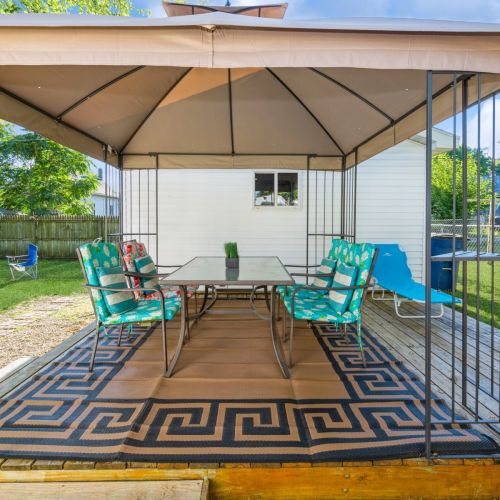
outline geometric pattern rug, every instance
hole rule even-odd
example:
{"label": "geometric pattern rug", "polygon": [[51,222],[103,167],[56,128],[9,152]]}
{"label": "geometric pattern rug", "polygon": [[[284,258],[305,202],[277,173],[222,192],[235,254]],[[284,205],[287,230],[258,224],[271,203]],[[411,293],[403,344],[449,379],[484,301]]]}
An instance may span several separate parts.
{"label": "geometric pattern rug", "polygon": [[[420,380],[365,329],[364,336],[367,367],[362,367],[354,332],[349,332],[347,340],[331,327],[297,329],[294,352],[296,361],[290,381],[282,379],[273,357],[267,323],[260,321],[202,320],[193,330],[191,340],[186,344],[173,377],[165,380],[161,375],[161,348],[159,329],[135,327],[129,339],[116,346],[117,329],[111,330],[101,342],[93,374],[87,371],[93,338],[86,338],[56,359],[0,401],[0,457],[63,459],[102,461],[207,462],[269,462],[361,460],[421,456],[424,451],[424,387]],[[447,453],[499,453],[498,445],[486,435],[463,425],[435,425],[432,434],[434,450]],[[432,402],[433,420],[450,418],[450,409],[436,397]],[[171,341],[173,347],[177,331],[171,329]]]}

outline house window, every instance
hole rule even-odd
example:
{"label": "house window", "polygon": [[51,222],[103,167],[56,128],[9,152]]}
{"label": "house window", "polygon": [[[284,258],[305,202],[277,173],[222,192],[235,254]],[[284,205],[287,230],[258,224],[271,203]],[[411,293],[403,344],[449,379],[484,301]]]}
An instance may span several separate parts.
{"label": "house window", "polygon": [[290,207],[299,205],[299,177],[297,172],[270,172],[254,172],[254,206],[259,207],[263,206]]}
{"label": "house window", "polygon": [[97,175],[98,179],[102,181],[103,177],[103,170],[102,168],[98,168]]}

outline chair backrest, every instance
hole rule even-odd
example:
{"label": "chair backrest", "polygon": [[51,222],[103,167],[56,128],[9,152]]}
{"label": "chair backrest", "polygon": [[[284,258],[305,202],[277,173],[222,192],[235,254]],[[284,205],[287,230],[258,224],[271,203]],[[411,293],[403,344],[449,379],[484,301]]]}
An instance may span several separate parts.
{"label": "chair backrest", "polygon": [[[343,262],[348,265],[356,267],[358,271],[355,284],[357,286],[363,286],[367,284],[373,271],[373,267],[377,257],[377,249],[375,245],[370,243],[350,243],[345,240],[345,245],[339,258]],[[364,295],[366,290],[362,289],[356,289],[353,294],[347,310],[355,315],[359,315]]]}
{"label": "chair backrest", "polygon": [[37,260],[38,256],[37,254],[38,250],[37,246],[29,242],[28,247],[28,257],[25,263],[25,265],[29,265],[33,266],[37,264]]}
{"label": "chair backrest", "polygon": [[137,272],[134,261],[137,258],[146,256],[148,253],[146,248],[144,244],[139,242],[135,239],[133,240],[126,241],[121,244],[121,249],[124,262],[127,271],[132,272]]}
{"label": "chair backrest", "polygon": [[342,254],[346,252],[349,246],[349,242],[347,240],[341,239],[332,239],[332,244],[328,254],[328,258],[334,260],[338,260],[341,256]]}
{"label": "chair backrest", "polygon": [[393,290],[403,283],[407,283],[414,280],[409,266],[406,253],[402,250],[398,244],[375,244],[379,251],[373,275],[377,282],[386,289]]}
{"label": "chair backrest", "polygon": [[[92,285],[99,286],[99,281],[96,269],[100,267],[110,268],[119,265],[120,261],[117,246],[113,243],[95,242],[93,243],[81,245],[77,250],[85,279],[86,278],[87,284]],[[105,302],[101,291],[93,289],[90,292],[96,314],[99,320],[103,320],[110,315]]]}

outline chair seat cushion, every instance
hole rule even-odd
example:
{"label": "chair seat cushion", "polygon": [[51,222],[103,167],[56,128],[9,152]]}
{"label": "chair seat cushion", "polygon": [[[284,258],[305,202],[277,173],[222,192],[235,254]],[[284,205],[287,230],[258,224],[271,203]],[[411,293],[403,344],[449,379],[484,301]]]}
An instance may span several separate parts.
{"label": "chair seat cushion", "polygon": [[[117,315],[109,316],[103,323],[107,325],[127,323],[137,323],[151,321],[160,321],[162,317],[161,305],[159,300],[141,300],[137,302],[137,306],[134,310]],[[171,298],[165,299],[165,320],[171,320],[175,316],[180,309],[180,300],[175,297]]]}
{"label": "chair seat cushion", "polygon": [[110,314],[121,314],[134,309],[138,306],[133,294],[128,287],[126,279],[121,266],[116,266],[114,267],[97,267],[96,272],[101,286],[116,289],[116,291],[104,290],[102,292],[105,304]]}
{"label": "chair seat cushion", "polygon": [[[327,294],[327,292],[323,290],[302,289],[297,292],[296,297],[308,298],[313,299],[320,298]],[[296,285],[282,286],[278,286],[277,289],[278,292],[282,297],[287,296],[291,297],[294,290],[299,287],[304,285],[302,284],[294,284]]]}
{"label": "chair seat cushion", "polygon": [[[351,266],[343,262],[339,262],[332,283],[331,287],[347,287],[355,285],[357,277],[358,270],[355,266]],[[346,311],[353,295],[353,290],[330,290],[329,295],[330,305],[335,312],[342,314]]]}
{"label": "chair seat cushion", "polygon": [[[309,298],[305,298],[295,297],[295,303],[294,316],[296,319],[325,322],[330,323],[349,323],[357,321],[358,317],[349,311],[347,311],[343,314],[337,313],[331,306],[328,296],[323,296],[319,299]],[[289,313],[291,313],[291,306],[292,300],[291,296],[285,296],[283,300]]]}

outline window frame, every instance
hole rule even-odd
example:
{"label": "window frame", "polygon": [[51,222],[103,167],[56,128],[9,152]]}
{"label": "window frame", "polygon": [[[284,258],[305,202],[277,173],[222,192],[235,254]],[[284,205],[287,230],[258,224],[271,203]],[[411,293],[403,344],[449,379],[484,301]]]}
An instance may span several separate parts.
{"label": "window frame", "polygon": [[[286,169],[258,169],[252,171],[252,196],[251,200],[252,208],[258,210],[276,209],[285,210],[300,210],[302,207],[302,177],[300,170]],[[277,205],[278,187],[278,173],[292,173],[297,175],[297,189],[298,193],[296,205]],[[274,178],[274,205],[255,205],[255,196],[256,192],[255,185],[256,174],[273,174]]]}

